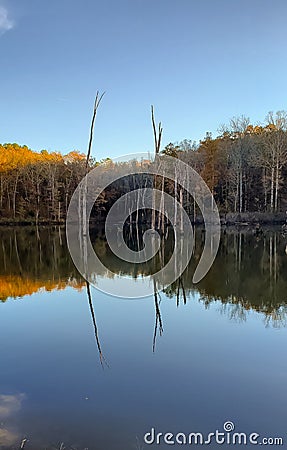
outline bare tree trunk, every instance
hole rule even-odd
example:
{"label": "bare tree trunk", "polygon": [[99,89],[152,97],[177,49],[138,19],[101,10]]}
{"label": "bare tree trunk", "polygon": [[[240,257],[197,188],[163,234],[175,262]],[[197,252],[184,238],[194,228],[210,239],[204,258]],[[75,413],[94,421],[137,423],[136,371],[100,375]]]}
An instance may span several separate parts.
{"label": "bare tree trunk", "polygon": [[152,206],[152,214],[151,227],[154,231],[156,227],[156,222],[155,205],[155,196],[153,191]]}
{"label": "bare tree trunk", "polygon": [[274,167],[272,167],[271,174],[271,191],[270,204],[270,208],[273,213],[274,207]]}
{"label": "bare tree trunk", "polygon": [[13,193],[13,216],[14,220],[16,216],[16,198],[17,190],[19,175],[17,172],[15,179]]}
{"label": "bare tree trunk", "polygon": [[137,245],[137,251],[139,251],[140,247],[139,230],[139,212],[140,198],[140,194],[138,190],[137,193],[137,197],[136,214],[136,227]]}
{"label": "bare tree trunk", "polygon": [[175,167],[175,173],[174,190],[174,215],[175,227],[177,224],[177,174],[177,167]]}
{"label": "bare tree trunk", "polygon": [[237,210],[237,206],[239,197],[239,176],[237,173],[236,187],[236,191],[234,203],[234,211],[236,214]]}
{"label": "bare tree trunk", "polygon": [[162,122],[159,122],[158,129],[158,133],[157,133],[155,120],[154,115],[154,110],[153,106],[151,106],[151,110],[152,122],[154,136],[155,150],[155,155],[157,155],[160,151],[161,141],[162,137],[162,133],[163,129],[161,123]]}
{"label": "bare tree trunk", "polygon": [[278,201],[279,183],[279,162],[277,157],[276,163],[276,167],[275,182],[275,197],[274,202],[275,212],[277,212],[278,206]]}
{"label": "bare tree trunk", "polygon": [[36,210],[36,226],[38,226],[39,215],[40,205],[40,182],[38,178],[37,177],[36,188],[36,196],[37,194],[36,201],[36,205],[37,203]]}
{"label": "bare tree trunk", "polygon": [[242,167],[240,167],[239,180],[239,210],[240,214],[242,212],[243,202],[243,180]]}
{"label": "bare tree trunk", "polygon": [[267,187],[266,174],[266,170],[267,169],[263,168],[263,179],[264,195],[264,211],[267,211]]}
{"label": "bare tree trunk", "polygon": [[129,208],[129,227],[130,237],[132,237],[132,211],[131,213],[132,209],[130,208]]}
{"label": "bare tree trunk", "polygon": [[247,178],[245,175],[244,188],[244,211],[247,212],[248,210],[248,183]]}
{"label": "bare tree trunk", "polygon": [[[92,147],[93,135],[94,126],[96,118],[98,108],[103,97],[105,93],[105,91],[103,94],[99,95],[99,91],[97,91],[94,106],[91,124],[90,131],[89,143],[88,148],[86,160],[86,174],[87,176],[89,164],[91,151]],[[88,232],[87,215],[87,179],[85,178],[83,193],[83,198],[79,200],[82,201],[83,208],[82,215],[82,233],[84,237],[86,236]]]}
{"label": "bare tree trunk", "polygon": [[138,189],[137,192],[137,199],[136,214],[136,226],[140,225],[139,224],[139,212],[140,196]]}
{"label": "bare tree trunk", "polygon": [[180,230],[182,234],[183,232],[183,191],[181,187],[180,189],[180,193],[179,191],[181,209],[180,214]]}
{"label": "bare tree trunk", "polygon": [[3,184],[4,186],[3,179],[3,175],[1,173],[1,183],[0,192],[1,190],[0,199],[0,206],[2,210],[3,204]]}
{"label": "bare tree trunk", "polygon": [[276,286],[277,276],[277,240],[276,231],[274,234],[274,283]]}
{"label": "bare tree trunk", "polygon": [[165,227],[165,223],[164,206],[164,177],[162,177],[162,184],[161,197],[160,212],[161,228],[163,235],[164,233]]}
{"label": "bare tree trunk", "polygon": [[11,200],[9,188],[8,183],[7,185],[7,205],[9,213],[10,215],[11,211]]}
{"label": "bare tree trunk", "polygon": [[[151,115],[152,123],[154,138],[155,152],[155,156],[159,154],[160,150],[162,135],[163,128],[162,127],[161,123],[160,121],[158,127],[158,131],[157,132],[156,125],[156,124],[154,116],[154,109],[152,104],[151,109]],[[156,229],[156,222],[155,201],[155,192],[153,192],[152,203],[152,223],[151,225],[152,229]],[[154,175],[153,180],[153,188],[157,190],[157,177],[158,176]],[[160,213],[161,215],[161,210]]]}

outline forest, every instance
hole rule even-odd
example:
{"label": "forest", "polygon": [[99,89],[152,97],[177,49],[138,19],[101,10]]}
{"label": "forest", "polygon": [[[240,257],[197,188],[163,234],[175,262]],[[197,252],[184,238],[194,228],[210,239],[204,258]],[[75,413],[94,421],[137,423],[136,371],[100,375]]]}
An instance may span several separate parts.
{"label": "forest", "polygon": [[[255,214],[256,220],[260,217],[264,220],[271,221],[276,218],[283,221],[287,210],[286,180],[287,174],[287,111],[268,112],[264,124],[252,125],[248,117],[242,116],[232,118],[227,125],[221,126],[215,138],[208,131],[204,138],[197,143],[189,139],[168,144],[161,150],[157,148],[159,154],[165,154],[182,160],[198,172],[205,181],[215,198],[221,217],[236,217],[236,220],[245,220],[249,213]],[[121,165],[108,158],[100,162],[90,158],[87,163],[86,155],[74,150],[64,156],[61,152],[34,151],[26,146],[22,146],[15,143],[5,143],[0,146],[0,224],[17,223],[64,223],[70,200],[77,186],[87,172],[97,166],[101,166],[103,171],[115,171],[120,178]],[[96,220],[102,220],[115,200],[124,194],[139,187],[154,186],[152,179],[145,179],[145,186],[141,186],[143,177],[132,176],[124,177],[112,184],[103,192],[93,210],[92,217]],[[159,179],[157,185],[176,198],[184,205],[192,220],[196,220],[197,211],[192,198],[172,181]],[[148,166],[153,164],[152,160],[142,162]],[[126,163],[131,165],[131,174],[133,161]]]}

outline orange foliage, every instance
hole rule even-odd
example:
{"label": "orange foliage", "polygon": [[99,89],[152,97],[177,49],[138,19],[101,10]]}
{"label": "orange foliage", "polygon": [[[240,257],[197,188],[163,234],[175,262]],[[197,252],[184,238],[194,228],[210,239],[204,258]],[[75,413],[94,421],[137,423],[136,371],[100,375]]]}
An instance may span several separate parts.
{"label": "orange foliage", "polygon": [[40,280],[32,280],[28,278],[23,278],[19,276],[15,275],[0,275],[0,301],[4,301],[11,296],[13,298],[22,297],[26,295],[32,295],[40,290],[44,290],[50,292],[54,290],[62,290],[69,286],[77,290],[81,290],[86,283],[83,281],[78,281],[74,279],[70,280],[50,280],[46,281]]}
{"label": "orange foliage", "polygon": [[68,153],[68,154],[64,156],[64,160],[68,162],[86,161],[86,155],[82,153],[79,153],[79,152],[75,150]]}

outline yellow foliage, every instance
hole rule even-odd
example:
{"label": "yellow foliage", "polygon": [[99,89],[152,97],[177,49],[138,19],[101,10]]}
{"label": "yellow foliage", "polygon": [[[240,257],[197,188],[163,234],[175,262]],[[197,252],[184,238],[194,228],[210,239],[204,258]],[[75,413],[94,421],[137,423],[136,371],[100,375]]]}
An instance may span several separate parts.
{"label": "yellow foliage", "polygon": [[[26,146],[20,146],[17,144],[0,144],[0,172],[5,172],[26,167],[26,166],[39,163],[58,163],[64,161],[64,157],[61,153],[57,152],[50,152],[43,150],[39,153],[34,151],[30,149]],[[75,158],[76,153],[79,160],[83,156],[76,152],[71,152]]]}

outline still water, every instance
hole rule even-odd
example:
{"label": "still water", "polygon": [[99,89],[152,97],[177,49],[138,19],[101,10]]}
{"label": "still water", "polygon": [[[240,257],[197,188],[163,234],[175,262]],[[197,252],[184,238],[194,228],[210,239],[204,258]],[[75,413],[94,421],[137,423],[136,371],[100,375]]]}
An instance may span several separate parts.
{"label": "still water", "polygon": [[[199,432],[206,435],[216,430],[223,431],[224,422],[232,421],[237,432],[259,433],[258,443],[264,437],[282,437],[287,445],[287,377],[287,301],[286,290],[287,272],[286,237],[278,230],[265,230],[257,236],[250,231],[228,230],[222,233],[219,251],[214,264],[207,276],[197,285],[192,284],[192,276],[204,244],[204,231],[197,229],[194,258],[181,278],[159,295],[134,300],[111,297],[87,285],[75,268],[67,250],[64,228],[44,228],[0,229],[0,447],[10,449],[24,447],[28,449],[70,449],[121,450],[171,447],[165,443],[149,445],[144,442],[144,435],[154,429],[156,433],[184,433]],[[142,277],[151,270],[149,265],[126,265],[110,253],[102,230],[92,230],[92,240],[99,257],[122,277],[129,277],[140,290]],[[165,247],[165,259],[169,254],[172,238]],[[214,441],[208,448],[219,447]],[[188,447],[178,443],[175,448]],[[249,445],[239,447],[253,448]]]}

